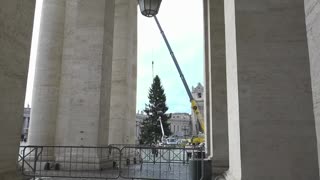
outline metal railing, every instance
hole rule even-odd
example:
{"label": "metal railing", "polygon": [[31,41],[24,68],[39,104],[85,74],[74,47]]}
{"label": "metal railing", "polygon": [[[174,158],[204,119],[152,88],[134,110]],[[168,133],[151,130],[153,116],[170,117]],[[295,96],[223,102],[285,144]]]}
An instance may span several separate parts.
{"label": "metal railing", "polygon": [[197,148],[155,147],[151,146],[129,145],[111,145],[106,147],[63,146],[27,146],[21,147],[18,162],[24,176],[36,178],[37,177],[81,178],[104,179],[159,179],[163,180],[167,179],[196,180],[202,179],[203,171],[203,165],[204,153],[202,148]]}
{"label": "metal railing", "polygon": [[118,179],[119,175],[119,165],[118,167],[120,156],[120,149],[111,146],[107,147],[94,147],[72,146],[25,146],[22,151],[22,158],[21,162],[22,175],[30,177],[56,177],[79,178],[109,179]]}
{"label": "metal railing", "polygon": [[146,146],[132,147],[133,146],[126,147],[126,146],[121,149],[121,161],[124,166],[121,166],[120,177],[127,179],[178,179],[185,180],[202,179],[203,169],[203,165],[204,153],[201,148],[186,148],[164,147],[151,147]]}

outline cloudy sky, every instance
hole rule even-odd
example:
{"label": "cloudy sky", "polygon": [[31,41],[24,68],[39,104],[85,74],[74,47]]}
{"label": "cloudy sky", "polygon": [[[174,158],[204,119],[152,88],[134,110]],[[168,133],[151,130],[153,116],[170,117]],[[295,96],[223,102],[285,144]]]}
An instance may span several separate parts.
{"label": "cloudy sky", "polygon": [[[190,107],[189,99],[178,74],[171,57],[153,18],[149,18],[142,16],[138,11],[138,69],[137,102],[137,110],[143,110],[148,100],[148,90],[152,82],[152,61],[154,61],[154,74],[160,76],[167,98],[167,104],[169,108],[169,112],[191,112]],[[203,84],[203,60],[204,56],[203,27],[203,18],[202,1],[198,0],[163,0],[158,16],[158,18],[164,31],[165,32],[190,88],[199,82]],[[31,104],[32,94],[32,86],[33,82],[38,30],[40,17],[38,16],[35,23],[35,27],[33,43],[33,47],[31,51],[31,56],[25,105]],[[36,13],[40,13],[41,3],[37,3]],[[36,0],[41,2],[43,0]]]}

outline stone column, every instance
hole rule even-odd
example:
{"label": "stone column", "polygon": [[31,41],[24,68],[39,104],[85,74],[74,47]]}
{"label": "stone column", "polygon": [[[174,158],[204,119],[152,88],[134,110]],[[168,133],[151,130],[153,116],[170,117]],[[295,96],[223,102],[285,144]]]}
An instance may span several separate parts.
{"label": "stone column", "polygon": [[23,110],[26,88],[26,84],[29,60],[35,7],[35,0],[22,1],[18,0],[2,0],[0,3],[0,81],[0,97],[1,101],[0,114],[1,119],[0,136],[0,180],[16,180],[18,179],[16,170],[20,136],[23,119]]}
{"label": "stone column", "polygon": [[228,158],[229,154],[228,149],[228,129],[227,106],[226,77],[226,67],[225,44],[224,10],[224,4],[223,0],[205,0],[204,3],[206,22],[205,20],[206,30],[206,36],[205,40],[206,44],[206,75],[206,89],[208,92],[206,97],[207,111],[207,118],[209,121],[209,128],[207,132],[210,139],[208,146],[210,146],[210,154],[212,162],[212,171],[214,175],[223,174],[228,168]]}
{"label": "stone column", "polygon": [[[107,87],[110,82],[107,82],[108,77],[102,77],[103,75],[111,77],[107,72],[111,72],[111,68],[112,56],[110,48],[112,48],[112,41],[113,33],[113,18],[104,17],[111,12],[111,16],[114,8],[114,1],[98,0],[71,0],[66,2],[66,14],[64,39],[59,98],[58,112],[56,134],[56,145],[92,146],[96,146],[101,143],[100,135],[102,130],[107,127],[99,127],[102,125],[107,126],[107,122],[101,122],[100,119],[105,116],[99,111],[109,111],[108,103],[102,101],[108,100]],[[101,109],[101,104],[103,104],[105,109]]]}
{"label": "stone column", "polygon": [[226,53],[228,107],[230,168],[226,179],[241,180],[256,180],[287,179],[293,180],[310,179],[314,180],[319,179],[317,145],[311,87],[310,69],[305,22],[304,6],[303,1],[258,1],[236,0],[225,0]]}
{"label": "stone column", "polygon": [[112,65],[113,51],[113,39],[114,29],[115,5],[114,0],[108,0],[105,5],[104,26],[104,40],[102,60],[101,80],[100,101],[100,117],[98,145],[101,146],[106,146],[110,143],[108,142],[109,136],[109,126],[110,106],[110,102],[111,96],[110,98],[111,88]]}
{"label": "stone column", "polygon": [[112,68],[111,100],[110,105],[109,144],[131,144],[135,143],[135,114],[136,94],[137,62],[137,1],[117,0],[115,3],[115,16],[114,39],[114,44]]}
{"label": "stone column", "polygon": [[[319,49],[320,45],[320,5],[319,1],[315,0],[305,0],[305,7],[306,21],[308,40],[309,53],[311,72],[312,86],[313,94],[314,112],[316,123],[316,127],[318,143],[318,155],[320,151],[320,60],[319,62],[320,53]],[[317,157],[319,158],[318,162],[320,162],[320,156]]]}
{"label": "stone column", "polygon": [[[60,86],[55,145],[78,146],[96,146],[107,145],[108,119],[109,110],[112,61],[114,18],[114,0],[68,0],[66,3],[65,27]],[[67,149],[71,155],[67,157],[59,151],[56,151],[56,162],[71,161],[75,163],[70,166],[75,170],[83,170],[82,167],[76,166],[76,162],[78,161],[83,163],[83,159],[90,157],[86,163],[86,167],[90,169],[98,169],[102,168],[102,164],[111,164],[100,159],[101,155],[97,149],[86,149],[79,151],[76,149]],[[67,168],[61,162],[61,169]],[[100,161],[100,165],[91,162]]]}
{"label": "stone column", "polygon": [[37,54],[32,102],[30,132],[28,140],[28,144],[33,145],[54,145],[55,140],[55,136],[57,113],[57,109],[59,93],[60,80],[61,62],[63,47],[64,28],[65,18],[65,0],[44,0],[42,6]]}

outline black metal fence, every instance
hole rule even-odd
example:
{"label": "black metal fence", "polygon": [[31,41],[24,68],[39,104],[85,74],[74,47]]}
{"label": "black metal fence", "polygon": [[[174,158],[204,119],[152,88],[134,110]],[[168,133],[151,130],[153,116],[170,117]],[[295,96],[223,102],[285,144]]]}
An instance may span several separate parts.
{"label": "black metal fence", "polygon": [[126,179],[177,179],[186,180],[201,179],[203,172],[202,172],[204,153],[201,148],[186,148],[164,147],[126,147],[126,146],[121,149],[122,156],[120,161],[125,162],[125,166],[121,166],[120,176]]}
{"label": "black metal fence", "polygon": [[22,157],[21,166],[23,175],[31,177],[58,177],[81,178],[108,179],[118,179],[119,175],[119,171],[120,149],[111,146],[107,147],[93,147],[59,146],[28,146],[23,148],[22,153]]}
{"label": "black metal fence", "polygon": [[196,148],[156,147],[150,146],[128,145],[112,145],[105,147],[62,146],[29,146],[21,147],[18,162],[21,168],[23,175],[34,178],[39,177],[79,178],[96,179],[158,179],[162,180],[166,179],[197,180],[202,179],[203,171],[203,165],[204,153],[202,148]]}

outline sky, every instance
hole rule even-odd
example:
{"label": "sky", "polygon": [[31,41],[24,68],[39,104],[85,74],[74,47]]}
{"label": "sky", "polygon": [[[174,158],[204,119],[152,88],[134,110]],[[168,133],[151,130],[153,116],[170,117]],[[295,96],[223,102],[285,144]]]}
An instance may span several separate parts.
{"label": "sky", "polygon": [[39,30],[40,26],[41,11],[42,5],[43,0],[36,0],[35,16],[34,20],[34,24],[32,38],[32,42],[30,56],[29,66],[28,75],[26,92],[25,99],[25,107],[30,106],[31,106],[32,98],[32,94],[34,78],[35,68],[36,59],[38,43]]}
{"label": "sky", "polygon": [[[143,110],[148,102],[148,91],[152,83],[152,61],[154,61],[154,74],[159,76],[166,93],[168,110],[169,113],[180,112],[191,112],[189,99],[183,85],[178,73],[163,39],[153,18],[143,17],[138,9],[138,60],[137,99],[136,110],[139,111]],[[204,56],[203,18],[202,0],[163,0],[159,12],[157,16],[183,72],[189,87],[196,86],[199,82],[203,84],[204,78],[203,66]],[[31,105],[32,97],[32,90],[36,57],[37,45],[39,30],[42,0],[37,0],[36,11],[30,60],[28,80],[25,103],[25,106]]]}
{"label": "sky", "polygon": [[[148,91],[152,83],[152,61],[154,61],[154,74],[159,76],[165,91],[167,99],[168,112],[172,113],[179,112],[185,112],[190,113],[191,111],[189,99],[185,89],[168,50],[154,19],[145,17],[139,13],[138,18],[138,69],[137,110],[143,110],[148,102]],[[202,0],[163,0],[157,17],[166,35],[181,68],[189,87],[196,86],[199,82],[203,85],[204,77],[203,67],[204,57],[203,17]]]}

